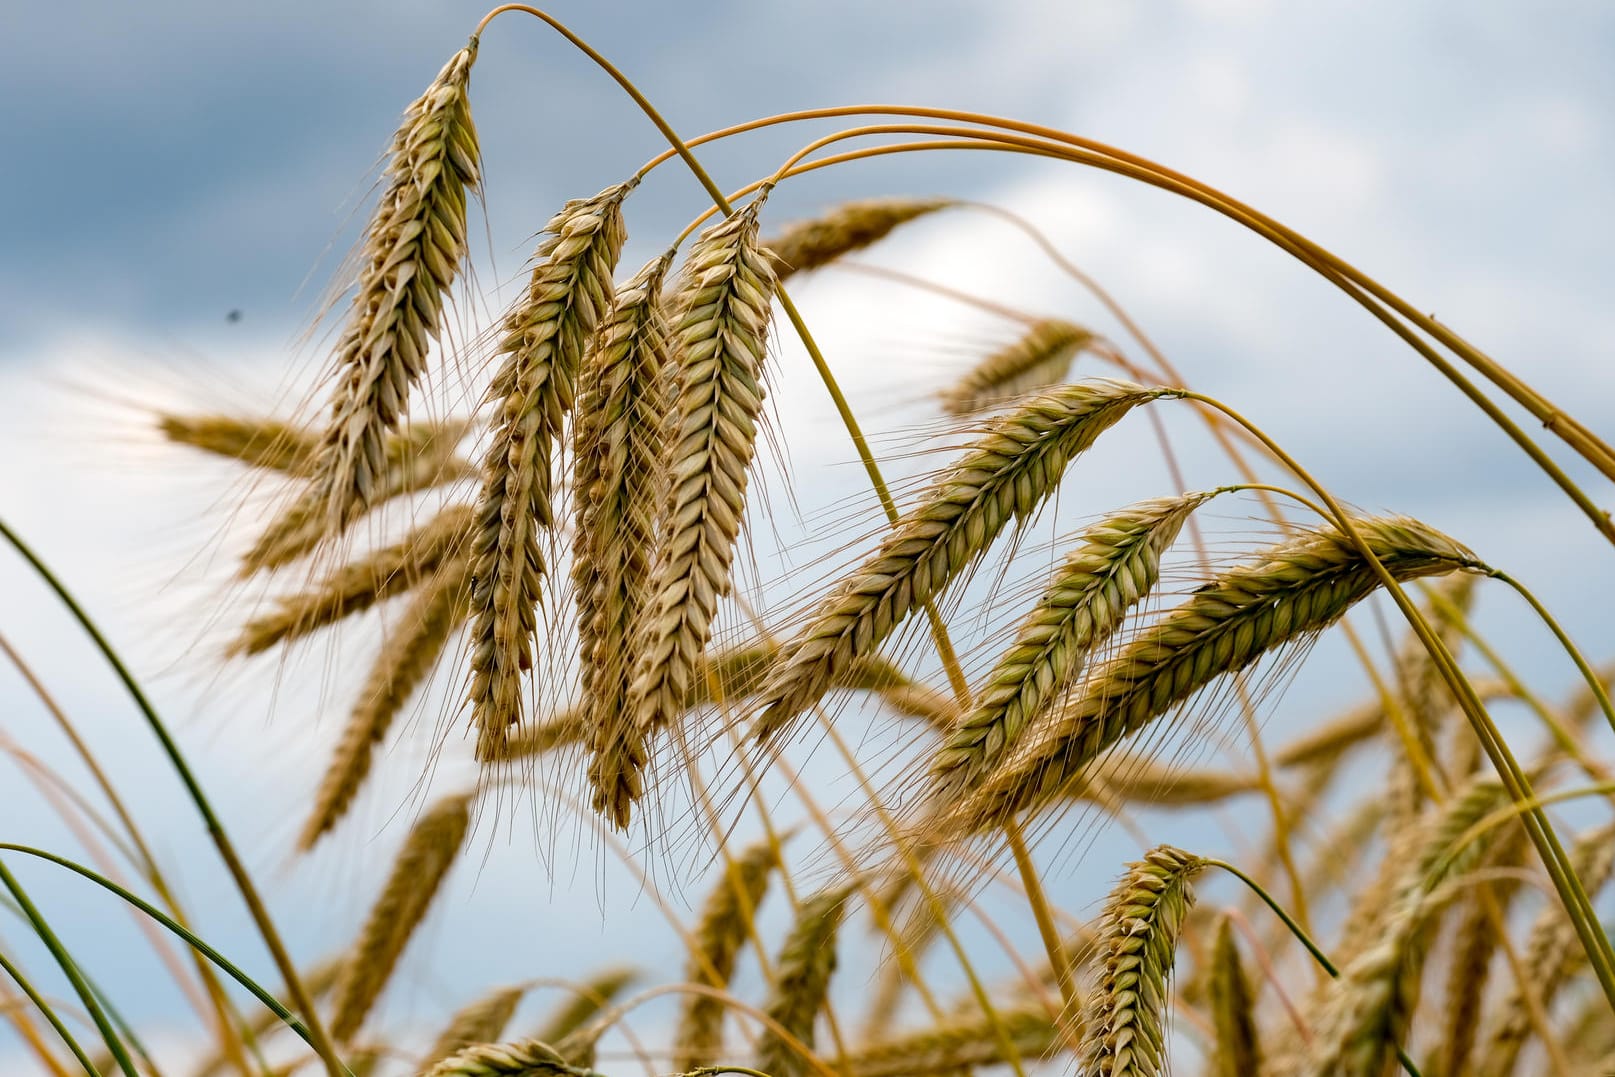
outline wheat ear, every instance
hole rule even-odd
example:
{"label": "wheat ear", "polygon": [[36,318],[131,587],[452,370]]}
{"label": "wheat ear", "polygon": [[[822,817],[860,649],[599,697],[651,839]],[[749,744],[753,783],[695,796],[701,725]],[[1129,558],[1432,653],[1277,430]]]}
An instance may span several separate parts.
{"label": "wheat ear", "polygon": [[795,273],[819,268],[846,254],[870,246],[904,223],[955,204],[951,199],[888,198],[856,201],[841,204],[820,218],[793,223],[778,235],[764,242],[777,279],[783,281]]}
{"label": "wheat ear", "polygon": [[1254,1012],[1254,995],[1240,959],[1230,917],[1219,918],[1213,943],[1208,981],[1208,998],[1215,1035],[1212,1065],[1209,1073],[1215,1077],[1251,1077],[1261,1072],[1261,1055]]}
{"label": "wheat ear", "polygon": [[797,1049],[776,1031],[776,1025],[809,1049],[814,1047],[816,1018],[825,1005],[830,981],[837,966],[837,938],[852,888],[844,886],[822,891],[802,902],[792,929],[782,944],[775,970],[775,978],[764,1012],[774,1021],[761,1034],[757,1049],[757,1067],[773,1077],[804,1077],[813,1070]]}
{"label": "wheat ear", "polygon": [[[1219,676],[1240,671],[1271,650],[1304,639],[1330,626],[1381,583],[1356,545],[1333,527],[1298,535],[1250,563],[1229,570],[1144,631],[1094,673],[1079,696],[1045,726],[1040,736],[1009,760],[954,813],[954,824],[968,831],[987,828],[1024,811],[1049,803],[1104,751],[1180,704]],[[1384,568],[1398,581],[1449,573],[1476,565],[1473,555],[1444,535],[1405,517],[1355,519],[1354,526]]]}
{"label": "wheat ear", "polygon": [[1082,1040],[1083,1073],[1095,1077],[1157,1077],[1166,1070],[1164,1021],[1177,939],[1183,919],[1194,899],[1189,883],[1204,866],[1204,859],[1168,846],[1159,846],[1130,866],[1108,899],[1102,916],[1095,985],[1088,1004]]}
{"label": "wheat ear", "polygon": [[227,651],[232,656],[254,655],[302,637],[433,579],[447,563],[463,555],[474,516],[468,506],[449,506],[396,543],[343,566],[316,583],[311,590],[278,598],[272,611],[247,623]]}
{"label": "wheat ear", "polygon": [[546,563],[541,537],[553,528],[552,483],[563,426],[574,404],[576,382],[587,344],[609,312],[614,292],[612,275],[626,235],[621,206],[634,185],[619,183],[588,199],[571,200],[546,224],[527,291],[504,318],[499,354],[503,358],[486,395],[498,408],[493,434],[482,468],[482,488],[472,542],[473,564],[470,698],[479,759],[496,758],[511,726],[520,720],[520,679],[531,666]]}
{"label": "wheat ear", "polygon": [[[766,893],[771,875],[779,863],[776,847],[771,843],[760,843],[748,849],[726,867],[724,875],[706,899],[693,934],[694,947],[685,970],[686,981],[726,989],[734,973],[738,957],[754,927],[757,910]],[[723,1022],[726,1007],[723,1001],[707,994],[684,994],[675,1039],[674,1061],[688,1069],[716,1062],[723,1046]]]}
{"label": "wheat ear", "polygon": [[156,416],[158,429],[166,440],[213,455],[237,461],[252,467],[295,475],[307,475],[318,452],[319,440],[316,432],[278,419],[217,414],[191,415],[161,413]]}
{"label": "wheat ear", "polygon": [[314,804],[298,840],[299,850],[308,851],[341,821],[368,776],[376,749],[385,737],[396,715],[401,712],[434,668],[449,641],[466,620],[469,574],[464,558],[458,558],[443,568],[439,576],[416,594],[396,625],[392,626],[384,644],[373,663],[314,798]]}
{"label": "wheat ear", "polygon": [[1025,522],[1055,490],[1068,464],[1136,405],[1172,393],[1119,381],[1097,380],[1058,388],[1030,399],[989,423],[981,437],[926,490],[919,505],[898,520],[875,554],[837,585],[789,646],[786,659],[770,681],[751,735],[764,745],[778,737],[831,687],[839,671],[858,658],[873,653],[908,615],[938,595],[973,564],[1010,522]]}
{"label": "wheat ear", "polygon": [[700,657],[709,642],[718,600],[730,591],[732,563],[741,525],[764,394],[763,371],[774,278],[756,238],[762,196],[699,237],[684,273],[688,286],[677,329],[678,393],[668,443],[669,492],[641,634],[632,693],[635,712],[634,734],[616,746],[615,758],[596,760],[603,772],[615,775],[604,810],[614,826],[627,827],[632,804],[641,796],[650,737],[676,720],[684,707]]}
{"label": "wheat ear", "polygon": [[1092,331],[1059,319],[1043,319],[1034,323],[1021,337],[988,355],[956,382],[941,392],[942,409],[949,414],[961,416],[1002,404],[1022,394],[1041,389],[1065,380],[1074,357],[1093,341]]}
{"label": "wheat ear", "polygon": [[[613,967],[600,972],[581,985],[554,1010],[542,1025],[536,1037],[540,1041],[557,1045],[557,1051],[639,976],[637,970],[625,967]],[[561,1053],[570,1060],[571,1056],[562,1051]]]}
{"label": "wheat ear", "polygon": [[601,1077],[590,1070],[566,1064],[554,1048],[538,1039],[501,1044],[480,1044],[469,1046],[439,1062],[427,1073],[426,1077]]}
{"label": "wheat ear", "polygon": [[989,673],[972,712],[956,727],[932,760],[931,773],[939,796],[950,796],[979,784],[1015,746],[1019,738],[1079,676],[1091,654],[1120,627],[1128,610],[1148,596],[1158,580],[1160,557],[1175,539],[1192,510],[1213,495],[1200,493],[1145,502],[1110,516],[1083,532],[1081,544],[1062,561],[1036,604],[1021,622],[1016,638]]}
{"label": "wheat ear", "polygon": [[423,95],[406,110],[403,122],[393,139],[387,174],[390,181],[366,230],[357,290],[335,350],[336,386],[312,484],[323,515],[340,528],[373,502],[386,468],[386,440],[402,419],[410,391],[425,369],[429,341],[439,334],[445,300],[467,252],[466,212],[468,195],[480,182],[479,148],[469,106],[468,83],[477,48],[475,38],[449,61]]}
{"label": "wheat ear", "polygon": [[1023,1057],[1046,1057],[1066,1041],[1046,1007],[1039,1003],[998,1010],[998,1027],[984,1018],[960,1019],[900,1037],[879,1040],[850,1051],[839,1071],[850,1077],[934,1077],[945,1074],[960,1074],[1006,1062],[1000,1035],[1005,1035]]}
{"label": "wheat ear", "polygon": [[475,1000],[454,1014],[423,1057],[422,1074],[428,1073],[439,1062],[470,1046],[496,1040],[505,1029],[526,991],[522,986],[511,986],[496,989]]}
{"label": "wheat ear", "polygon": [[357,1032],[391,975],[402,952],[433,901],[461,849],[469,827],[470,796],[458,795],[441,799],[418,819],[405,841],[345,963],[334,992],[331,1033],[338,1041],[348,1041]]}

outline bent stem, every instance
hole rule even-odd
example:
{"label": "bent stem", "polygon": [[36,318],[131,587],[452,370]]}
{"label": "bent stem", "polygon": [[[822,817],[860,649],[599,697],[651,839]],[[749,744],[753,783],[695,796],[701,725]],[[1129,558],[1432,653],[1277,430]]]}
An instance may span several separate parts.
{"label": "bent stem", "polygon": [[[87,1074],[96,1074],[96,1068],[47,1000],[37,990],[17,966],[0,949],[0,971],[4,971],[34,1005],[82,1066]],[[42,1060],[58,1077],[68,1077],[54,1057],[44,1050],[44,1045],[29,1037],[30,1045],[34,1047]]]}

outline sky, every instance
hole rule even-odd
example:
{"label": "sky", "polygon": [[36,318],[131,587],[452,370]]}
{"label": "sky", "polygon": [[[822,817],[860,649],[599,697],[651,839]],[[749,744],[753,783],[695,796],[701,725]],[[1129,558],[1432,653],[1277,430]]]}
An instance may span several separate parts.
{"label": "sky", "polygon": [[[0,516],[35,543],[127,651],[246,846],[299,955],[313,956],[345,939],[369,892],[348,868],[384,866],[418,798],[434,717],[422,706],[418,743],[393,752],[391,773],[361,807],[361,827],[306,865],[289,855],[296,815],[336,723],[311,719],[354,673],[363,638],[305,655],[289,669],[219,667],[230,546],[254,521],[230,472],[161,448],[149,430],[151,408],[261,408],[303,397],[326,356],[314,319],[365,216],[376,163],[399,113],[462,42],[484,9],[464,3],[14,2],[0,14],[0,115],[10,141],[0,176],[0,443]],[[1145,155],[1228,191],[1335,251],[1488,351],[1605,437],[1615,435],[1615,198],[1615,9],[1593,2],[1284,4],[1254,0],[1079,4],[1048,2],[566,5],[555,13],[619,64],[685,135],[786,109],[861,102],[923,102],[1052,124]],[[990,154],[931,154],[854,164],[789,182],[771,198],[765,228],[858,196],[937,193],[1014,209],[1116,294],[1195,386],[1238,406],[1350,502],[1421,516],[1527,581],[1596,657],[1606,657],[1615,559],[1576,511],[1427,365],[1345,297],[1255,234],[1171,195],[1072,166]],[[471,91],[486,162],[485,217],[476,220],[478,297],[462,304],[464,327],[511,294],[536,232],[559,204],[620,180],[662,147],[654,130],[607,79],[536,21],[508,13],[484,34]],[[457,880],[386,1012],[439,1014],[477,983],[455,969],[453,946],[486,944],[502,917],[524,922],[494,975],[540,976],[627,954],[675,966],[678,944],[648,927],[648,898],[586,840],[535,869],[535,841],[493,829],[482,869]],[[903,476],[933,388],[1008,329],[983,314],[849,273],[826,271],[798,288],[803,308],[890,467]],[[212,931],[268,976],[177,787],[98,659],[14,558],[0,565],[0,629],[104,749]],[[785,454],[807,540],[791,556],[760,534],[751,572],[761,587],[827,568],[847,503],[863,511],[850,449],[798,346],[778,340],[772,404],[784,451],[769,462],[771,504],[786,505]],[[1122,331],[1019,236],[988,215],[962,208],[911,226],[866,259],[1030,310]],[[153,968],[130,922],[83,888],[32,866],[22,873],[65,935],[102,959],[108,984]],[[1142,425],[1073,478],[1065,522],[1170,490]],[[657,252],[705,203],[693,179],[667,165],[633,195],[624,271]],[[1568,666],[1506,595],[1483,595],[1485,625],[1551,693],[1568,684]],[[827,125],[760,132],[702,155],[725,187],[760,176]],[[68,755],[20,677],[0,669],[0,732],[64,769]],[[1060,895],[1081,908],[1136,848],[1109,838],[1053,867]],[[57,845],[70,840],[13,770],[0,772],[3,837]],[[188,1014],[157,976],[124,1007],[159,1039],[183,1042]],[[1299,679],[1275,709],[1314,714],[1362,690],[1338,671]],[[1191,486],[1230,480],[1185,413],[1174,420]],[[1542,440],[1605,507],[1611,490],[1543,435]],[[432,788],[462,779],[450,742]]]}

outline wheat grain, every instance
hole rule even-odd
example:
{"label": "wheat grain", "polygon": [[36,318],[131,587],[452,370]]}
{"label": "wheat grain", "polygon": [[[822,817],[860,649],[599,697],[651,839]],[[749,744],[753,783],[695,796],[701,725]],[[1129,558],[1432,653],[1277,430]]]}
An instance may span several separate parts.
{"label": "wheat grain", "polygon": [[541,537],[553,528],[552,483],[563,426],[574,404],[575,386],[586,346],[609,313],[614,292],[612,276],[625,236],[621,206],[634,184],[618,184],[590,198],[570,201],[546,224],[527,291],[504,318],[499,353],[501,360],[486,397],[498,406],[493,435],[482,468],[482,487],[472,545],[473,564],[470,698],[479,759],[496,758],[511,726],[520,722],[520,679],[531,666],[546,563]]}
{"label": "wheat grain", "polygon": [[955,204],[951,199],[888,198],[856,201],[841,204],[822,217],[792,224],[778,235],[764,242],[776,278],[782,282],[795,273],[819,268],[846,254],[870,246],[904,223]]}
{"label": "wheat grain", "polygon": [[470,1046],[496,1040],[505,1029],[525,993],[525,988],[518,986],[498,988],[473,1001],[455,1014],[424,1055],[420,1073],[426,1074],[439,1062]]}
{"label": "wheat grain", "polygon": [[[757,910],[766,893],[772,871],[780,865],[774,844],[762,843],[749,848],[727,866],[723,877],[707,898],[692,937],[695,947],[686,966],[685,980],[721,989],[727,988],[741,950],[753,931]],[[715,1063],[723,1045],[724,1001],[707,994],[683,995],[673,1055],[679,1065],[689,1068]]]}
{"label": "wheat grain", "polygon": [[796,920],[779,953],[774,981],[764,1013],[774,1022],[764,1029],[757,1048],[757,1067],[773,1077],[805,1077],[812,1069],[797,1048],[776,1031],[776,1025],[810,1051],[814,1047],[816,1018],[825,1005],[830,981],[837,966],[837,938],[852,887],[837,887],[818,893],[801,903]]}
{"label": "wheat grain", "polygon": [[948,414],[961,416],[1000,405],[1025,393],[1045,388],[1064,380],[1074,357],[1094,339],[1091,331],[1066,321],[1051,318],[1037,321],[1020,337],[1008,345],[991,353],[941,394],[942,409]]}

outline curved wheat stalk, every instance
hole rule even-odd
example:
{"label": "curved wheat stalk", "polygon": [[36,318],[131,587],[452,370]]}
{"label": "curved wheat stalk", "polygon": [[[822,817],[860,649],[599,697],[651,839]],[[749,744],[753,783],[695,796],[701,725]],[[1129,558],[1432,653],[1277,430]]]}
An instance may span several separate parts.
{"label": "curved wheat stalk", "polygon": [[[754,928],[756,912],[767,891],[772,871],[780,865],[775,845],[764,842],[749,848],[733,861],[705,902],[692,938],[697,948],[686,965],[686,981],[726,989],[735,970],[738,956]],[[707,994],[682,995],[680,1016],[675,1037],[674,1061],[687,1069],[715,1063],[723,1047],[723,1021],[726,1009],[723,1001]]]}
{"label": "curved wheat stalk", "polygon": [[791,224],[782,233],[762,243],[769,255],[776,278],[782,282],[795,273],[819,268],[846,254],[870,246],[904,223],[955,204],[953,200],[942,198],[888,198],[846,202],[821,217]]}
{"label": "curved wheat stalk", "polygon": [[1021,337],[988,355],[952,385],[940,392],[942,409],[948,414],[961,416],[1002,404],[1025,393],[1042,389],[1065,380],[1073,358],[1094,340],[1093,333],[1088,329],[1060,319],[1048,318],[1034,323]]}
{"label": "curved wheat stalk", "polygon": [[837,938],[852,887],[838,887],[818,893],[801,904],[794,924],[781,949],[775,971],[775,980],[764,1012],[776,1023],[765,1027],[757,1047],[757,1067],[773,1077],[806,1077],[812,1070],[807,1061],[775,1028],[776,1024],[810,1050],[814,1046],[817,1016],[825,1003],[830,981],[837,966]]}
{"label": "curved wheat stalk", "polygon": [[588,199],[569,201],[546,225],[527,292],[504,318],[499,354],[504,358],[489,387],[487,398],[498,406],[493,436],[483,463],[483,485],[472,544],[473,561],[470,699],[479,759],[497,757],[511,726],[519,723],[521,677],[531,666],[546,563],[541,537],[553,527],[552,482],[563,425],[573,406],[576,380],[587,344],[609,313],[614,292],[612,276],[625,236],[621,207],[633,184],[618,184]]}

